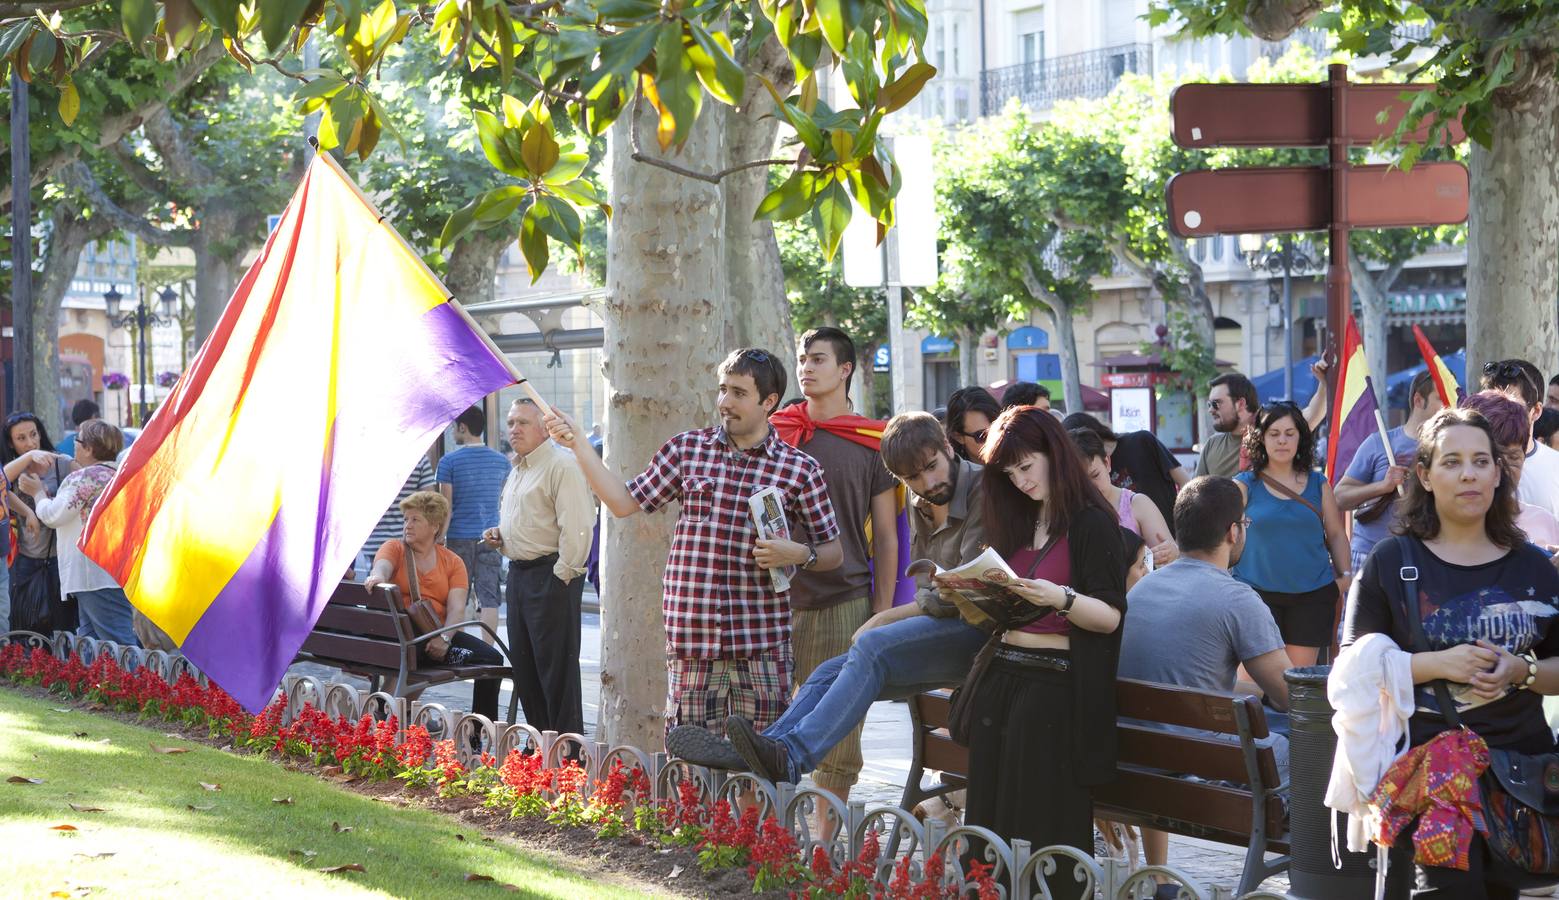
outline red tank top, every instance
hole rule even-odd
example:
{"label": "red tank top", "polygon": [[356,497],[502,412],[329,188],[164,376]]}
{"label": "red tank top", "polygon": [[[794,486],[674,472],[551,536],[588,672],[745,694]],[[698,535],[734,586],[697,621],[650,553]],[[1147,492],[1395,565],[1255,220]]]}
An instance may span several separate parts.
{"label": "red tank top", "polygon": [[[1070,554],[1068,540],[1064,537],[1055,542],[1043,559],[1038,559],[1039,551],[1032,547],[1017,551],[1009,562],[1012,569],[1024,577],[1031,579],[1041,579],[1060,585],[1069,585],[1071,580]],[[1049,614],[1017,630],[1028,633],[1041,634],[1068,634],[1071,626],[1066,618],[1053,614]]]}

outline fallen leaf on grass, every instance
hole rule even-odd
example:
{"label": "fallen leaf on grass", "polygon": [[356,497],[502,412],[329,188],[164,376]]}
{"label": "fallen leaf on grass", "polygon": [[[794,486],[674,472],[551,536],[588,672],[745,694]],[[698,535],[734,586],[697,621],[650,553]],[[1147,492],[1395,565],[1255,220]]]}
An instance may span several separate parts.
{"label": "fallen leaf on grass", "polygon": [[83,806],[72,803],[69,803],[70,808],[75,811],[83,813],[90,813],[103,812],[105,811],[102,807],[88,806]]}
{"label": "fallen leaf on grass", "polygon": [[457,832],[454,836],[456,840],[461,841],[465,841],[465,836]]}
{"label": "fallen leaf on grass", "polygon": [[74,832],[78,830],[76,826],[69,824],[61,824],[59,825],[53,826],[49,829],[62,832]]}
{"label": "fallen leaf on grass", "polygon": [[216,809],[215,805],[198,805],[188,804],[186,809],[193,811],[208,811]]}
{"label": "fallen leaf on grass", "polygon": [[78,738],[84,738],[89,737],[89,733],[84,731],[80,731],[76,732],[73,732],[73,737]]}
{"label": "fallen leaf on grass", "polygon": [[466,882],[490,882],[494,880],[492,876],[475,873],[465,873],[463,880]]}
{"label": "fallen leaf on grass", "polygon": [[198,782],[199,786],[205,790],[213,792],[222,790],[222,786],[218,783],[212,783]]}
{"label": "fallen leaf on grass", "polygon": [[72,858],[79,858],[89,860],[108,858],[116,855],[116,851],[106,851],[95,853],[75,853]]}
{"label": "fallen leaf on grass", "polygon": [[150,748],[155,752],[161,754],[181,754],[190,752],[190,748],[184,747],[164,747],[153,744],[149,744]]}
{"label": "fallen leaf on grass", "polygon": [[287,797],[283,798],[272,798],[271,802],[274,804],[285,805],[291,805],[295,802],[292,797]]}
{"label": "fallen leaf on grass", "polygon": [[74,711],[69,708],[51,708],[51,711],[59,713],[69,713]]}
{"label": "fallen leaf on grass", "polygon": [[676,878],[684,871],[684,867],[680,865],[674,865],[670,873],[669,878]]}
{"label": "fallen leaf on grass", "polygon": [[362,872],[366,871],[363,865],[359,863],[347,864],[320,868],[317,870],[323,873],[336,873],[349,871]]}
{"label": "fallen leaf on grass", "polygon": [[495,839],[492,837],[483,837],[482,840],[489,843],[495,842]]}
{"label": "fallen leaf on grass", "polygon": [[508,892],[522,892],[523,889],[516,885],[509,883],[504,883],[499,886]]}
{"label": "fallen leaf on grass", "polygon": [[340,775],[344,773],[344,768],[339,765],[329,765],[331,766],[326,766],[321,770],[323,775],[330,776]]}
{"label": "fallen leaf on grass", "polygon": [[337,833],[345,833],[353,831],[353,826],[344,826],[337,822],[332,822],[332,830]]}
{"label": "fallen leaf on grass", "polygon": [[306,860],[311,859],[319,854],[315,851],[304,849],[293,849],[288,851],[289,855],[300,856]]}
{"label": "fallen leaf on grass", "polygon": [[26,777],[17,775],[13,775],[7,779],[7,783],[16,784],[40,784],[45,781],[40,778]]}

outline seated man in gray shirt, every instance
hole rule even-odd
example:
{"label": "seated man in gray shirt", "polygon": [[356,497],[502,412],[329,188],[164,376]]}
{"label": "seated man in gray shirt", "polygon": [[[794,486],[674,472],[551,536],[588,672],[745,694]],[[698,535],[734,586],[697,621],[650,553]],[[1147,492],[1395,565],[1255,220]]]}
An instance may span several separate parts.
{"label": "seated man in gray shirt", "polygon": [[[1244,549],[1246,524],[1243,497],[1235,481],[1223,476],[1201,476],[1182,487],[1174,505],[1175,537],[1181,555],[1175,562],[1142,578],[1129,592],[1118,672],[1120,677],[1232,693],[1241,664],[1265,693],[1267,704],[1282,712],[1288,709],[1288,694],[1283,672],[1290,666],[1282,637],[1268,608],[1253,588],[1235,579],[1229,571]],[[1143,829],[1143,846],[1148,865],[1163,865],[1167,859],[1167,834]],[[1288,741],[1281,733],[1264,740],[1273,746],[1281,778],[1287,781]],[[1268,727],[1286,732],[1286,721],[1273,720]]]}

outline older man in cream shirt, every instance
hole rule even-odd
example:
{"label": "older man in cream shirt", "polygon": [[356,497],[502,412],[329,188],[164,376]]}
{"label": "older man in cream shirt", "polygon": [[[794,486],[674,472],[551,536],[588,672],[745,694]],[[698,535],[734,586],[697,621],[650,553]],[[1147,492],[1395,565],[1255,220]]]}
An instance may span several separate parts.
{"label": "older man in cream shirt", "polygon": [[524,397],[511,405],[506,419],[514,466],[503,487],[499,527],[484,531],[483,542],[500,550],[509,560],[506,591],[508,644],[513,665],[514,682],[527,723],[540,730],[583,733],[583,721],[579,665],[582,589],[596,511],[595,501],[571,452],[551,442],[541,422],[541,411]]}

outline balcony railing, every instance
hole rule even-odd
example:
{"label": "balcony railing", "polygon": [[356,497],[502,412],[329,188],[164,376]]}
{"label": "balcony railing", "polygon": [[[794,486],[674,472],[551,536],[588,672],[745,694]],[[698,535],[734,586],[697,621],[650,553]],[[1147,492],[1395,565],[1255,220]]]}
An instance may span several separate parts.
{"label": "balcony railing", "polygon": [[989,70],[981,72],[981,114],[988,115],[998,113],[1011,97],[1016,97],[1033,109],[1046,109],[1060,100],[1104,97],[1126,73],[1152,74],[1152,49],[1148,44],[1128,44]]}

